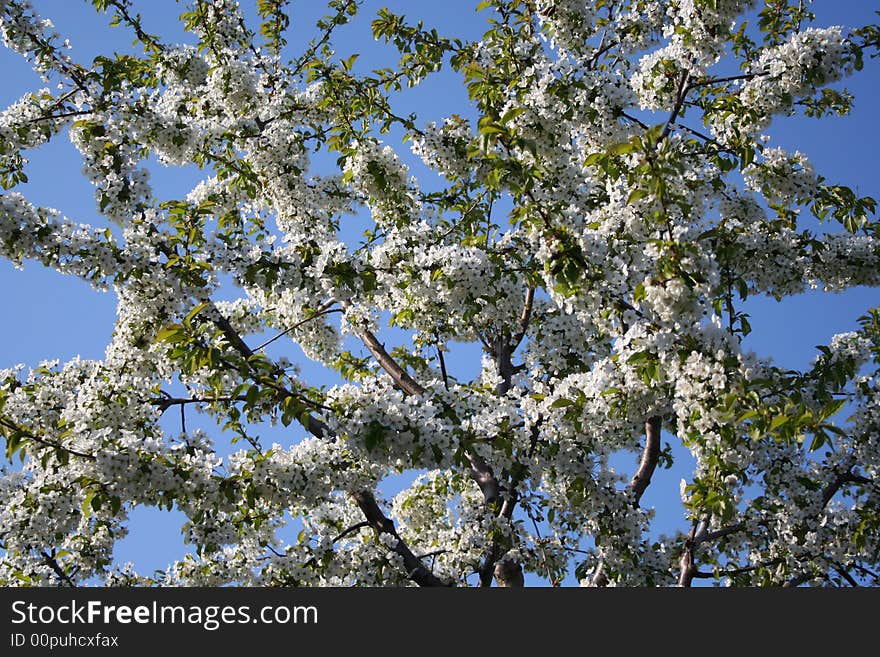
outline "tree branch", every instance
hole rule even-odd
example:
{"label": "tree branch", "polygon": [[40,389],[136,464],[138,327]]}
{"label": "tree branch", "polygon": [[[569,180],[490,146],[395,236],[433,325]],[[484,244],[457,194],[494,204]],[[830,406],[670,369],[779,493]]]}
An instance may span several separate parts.
{"label": "tree branch", "polygon": [[[633,506],[638,507],[642,496],[650,483],[659,459],[661,440],[661,417],[652,415],[645,423],[645,434],[646,438],[639,466],[629,483],[627,489],[633,496]],[[592,578],[592,585],[602,588],[608,584],[608,579],[605,573],[604,562],[600,562]]]}
{"label": "tree branch", "polygon": [[859,584],[842,564],[832,563],[832,568],[845,580],[854,588],[858,588],[861,586]]}
{"label": "tree branch", "polygon": [[385,533],[395,538],[395,543],[392,550],[402,557],[409,578],[420,586],[449,586],[449,583],[445,582],[432,573],[412,552],[396,531],[393,521],[386,517],[379,507],[372,493],[364,490],[349,493],[364,515],[368,524],[379,534]]}
{"label": "tree branch", "polygon": [[511,351],[515,351],[524,338],[531,320],[534,302],[535,290],[533,286],[527,290],[524,304],[519,323],[520,327],[518,331],[511,339]]}
{"label": "tree branch", "polygon": [[345,537],[363,528],[371,526],[368,521],[363,521],[353,525],[342,532],[334,538],[332,542],[335,543],[341,540]]}
{"label": "tree branch", "polygon": [[246,397],[242,395],[234,397],[230,396],[210,397],[202,397],[180,398],[170,397],[151,400],[149,403],[163,411],[172,406],[179,405],[184,405],[200,403],[216,403],[223,402],[246,401]]}
{"label": "tree branch", "polygon": [[735,75],[723,77],[711,78],[694,81],[689,83],[689,88],[693,89],[703,86],[710,86],[716,84],[721,84],[734,81],[745,80],[749,80],[766,75],[764,72],[758,72],[754,73],[751,73]]}
{"label": "tree branch", "polygon": [[0,417],[0,426],[4,427],[9,430],[16,432],[27,439],[42,445],[48,447],[82,458],[89,460],[97,460],[94,455],[76,450],[43,438],[23,429],[8,419]]}
{"label": "tree branch", "polygon": [[630,481],[628,488],[633,494],[635,507],[637,506],[642,496],[650,483],[660,455],[661,447],[661,417],[653,416],[647,420],[645,427],[646,440],[639,466],[637,471]]}
{"label": "tree branch", "polygon": [[[448,586],[449,584],[435,576],[412,552],[397,532],[394,523],[380,509],[373,494],[367,490],[351,490],[347,492],[360,509],[369,525],[379,534],[385,533],[395,537],[395,544],[392,549],[403,558],[408,578],[421,586]],[[212,303],[214,314],[213,320],[236,351],[247,359],[254,353]],[[319,438],[334,440],[335,437],[324,422],[307,413],[307,419],[297,418],[313,435]],[[294,396],[292,392],[277,383],[274,388],[283,394]]]}
{"label": "tree branch", "polygon": [[669,134],[679,115],[684,104],[685,99],[690,88],[689,81],[689,72],[685,71],[682,75],[678,88],[676,102],[672,112],[664,127],[658,142],[664,140]]}
{"label": "tree branch", "polygon": [[258,346],[253,351],[259,352],[269,345],[305,324],[320,316],[336,312],[342,312],[342,309],[333,309],[332,306],[336,300],[330,300],[321,306],[311,315],[294,324]]}
{"label": "tree branch", "polygon": [[782,586],[784,588],[795,588],[809,581],[814,578],[814,574],[807,572],[803,572],[798,575],[794,577],[785,582]]}
{"label": "tree branch", "polygon": [[854,474],[850,469],[845,472],[841,473],[831,482],[826,487],[823,491],[821,507],[823,510],[840,489],[847,483],[854,483],[867,484],[872,483],[870,479]]}
{"label": "tree branch", "polygon": [[745,525],[744,523],[737,523],[724,528],[710,532],[706,532],[701,536],[697,537],[700,543],[719,539],[735,533],[744,529]]}
{"label": "tree branch", "polygon": [[426,390],[412,378],[390,355],[372,332],[365,329],[357,329],[357,334],[381,367],[405,393],[416,396],[424,394]]}
{"label": "tree branch", "polygon": [[679,562],[680,568],[680,573],[678,583],[678,587],[690,587],[693,580],[699,572],[695,564],[694,554],[697,546],[695,542],[695,538],[698,533],[698,523],[694,522],[689,538],[685,542],[684,548]]}
{"label": "tree branch", "polygon": [[[363,329],[357,331],[357,334],[380,365],[406,394],[415,395],[422,395],[427,391],[411,377],[388,353],[378,339],[371,331]],[[483,494],[486,504],[491,506],[497,501],[500,495],[500,486],[497,479],[491,469],[482,457],[467,450],[466,455],[471,466],[471,477],[477,484]]]}
{"label": "tree branch", "polygon": [[[219,311],[212,302],[210,306],[212,313],[212,321],[216,324],[235,351],[247,361],[248,372],[255,382],[268,385],[285,397],[293,397],[301,399],[301,397],[281,385],[257,377],[248,360],[256,353],[251,350],[231,324]],[[308,412],[304,422],[301,416],[296,419],[314,436],[318,438],[328,438],[333,435],[325,423]]]}
{"label": "tree branch", "polygon": [[501,336],[492,343],[492,352],[495,357],[497,369],[501,380],[496,387],[496,395],[503,396],[511,389],[514,370],[512,362],[512,350],[510,342],[506,336]]}
{"label": "tree branch", "polygon": [[138,39],[142,44],[150,46],[154,52],[161,52],[165,50],[165,46],[159,41],[157,37],[144,31],[140,21],[140,14],[136,17],[132,17],[127,10],[126,5],[118,0],[110,0],[110,4],[116,9],[125,21],[134,31]]}
{"label": "tree branch", "polygon": [[524,587],[524,576],[522,566],[518,563],[509,559],[503,559],[496,563],[494,569],[494,576],[499,587],[506,588],[520,588]]}
{"label": "tree branch", "polygon": [[448,375],[444,358],[441,346],[438,344],[436,347],[438,359],[441,371],[441,375],[444,383],[444,387],[447,391],[449,388]]}
{"label": "tree branch", "polygon": [[45,563],[49,566],[58,577],[61,583],[67,584],[69,587],[76,588],[76,584],[70,576],[61,567],[54,554],[50,554],[44,551],[40,554],[44,559]]}

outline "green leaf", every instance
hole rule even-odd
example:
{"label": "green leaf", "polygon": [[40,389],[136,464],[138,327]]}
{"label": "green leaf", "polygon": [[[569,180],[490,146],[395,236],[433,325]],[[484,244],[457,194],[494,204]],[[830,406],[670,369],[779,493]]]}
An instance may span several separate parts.
{"label": "green leaf", "polygon": [[822,409],[820,415],[821,419],[824,420],[836,415],[843,407],[846,403],[846,399],[839,399],[837,400],[833,400],[825,404]]}
{"label": "green leaf", "polygon": [[526,112],[525,108],[519,107],[515,107],[510,109],[501,116],[499,120],[499,124],[505,124]]}
{"label": "green leaf", "polygon": [[788,423],[790,419],[787,415],[779,414],[773,418],[769,427],[769,431],[772,432]]}
{"label": "green leaf", "polygon": [[193,308],[186,316],[183,321],[184,326],[190,326],[193,319],[203,310],[210,305],[210,302],[202,302]]}
{"label": "green leaf", "polygon": [[634,189],[629,195],[627,200],[627,204],[632,204],[651,195],[649,192],[643,189]]}
{"label": "green leaf", "polygon": [[155,342],[163,342],[174,343],[183,341],[186,337],[183,328],[180,324],[172,324],[159,330],[156,335]]}
{"label": "green leaf", "polygon": [[645,363],[651,361],[657,357],[652,353],[647,351],[642,351],[632,354],[627,360],[628,363],[633,365],[641,363]]}
{"label": "green leaf", "polygon": [[386,428],[374,419],[370,424],[364,437],[364,442],[365,446],[368,451],[373,451],[376,447],[380,445],[384,438]]}
{"label": "green leaf", "polygon": [[607,151],[608,154],[613,155],[622,155],[631,153],[637,150],[637,145],[633,142],[623,142],[611,146]]}

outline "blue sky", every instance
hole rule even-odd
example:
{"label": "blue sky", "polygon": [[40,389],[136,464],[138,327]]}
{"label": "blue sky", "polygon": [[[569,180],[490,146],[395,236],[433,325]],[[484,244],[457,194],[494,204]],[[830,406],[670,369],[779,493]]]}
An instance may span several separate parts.
{"label": "blue sky", "polygon": [[[20,362],[32,367],[44,359],[101,358],[113,328],[116,301],[112,293],[99,293],[77,279],[60,275],[30,261],[21,272],[4,260],[0,264],[0,289],[6,310],[0,326],[0,369]],[[776,120],[770,130],[771,144],[806,153],[818,171],[832,183],[846,184],[861,194],[880,198],[876,164],[880,145],[876,124],[880,62],[868,60],[865,70],[844,82],[857,98],[850,117],[821,119],[785,118]],[[778,301],[761,297],[751,298],[746,307],[754,331],[745,344],[762,356],[772,356],[782,367],[803,368],[816,356],[815,345],[827,343],[834,333],[855,329],[857,317],[867,308],[880,303],[877,291],[861,288],[837,294],[814,292]],[[90,185],[79,175],[79,156],[66,139],[60,137],[47,146],[30,152],[29,183],[17,189],[37,204],[54,207],[78,222],[101,224]],[[436,27],[445,35],[473,39],[484,30],[486,14],[474,14],[470,0],[449,0],[445,3],[368,0],[358,23],[346,29],[336,47],[340,55],[362,52],[361,67],[394,65],[393,52],[370,41],[367,17],[384,4]],[[71,39],[73,57],[85,64],[102,51],[131,49],[129,32],[106,27],[107,18],[96,15],[89,3],[70,0],[34,0],[39,13],[52,18],[60,32]],[[179,516],[153,510],[138,510],[133,517],[130,536],[119,544],[116,555],[120,561],[130,560],[144,572],[165,566],[169,560],[181,556],[183,548],[179,533]],[[418,111],[425,121],[441,119],[451,112],[465,113],[466,94],[453,75],[443,74],[433,86],[404,95],[400,112]],[[5,82],[0,87],[0,103],[7,107],[24,93],[44,86],[19,55],[0,49],[0,66]],[[819,0],[814,4],[819,26],[864,24],[874,20],[874,3],[860,0]],[[683,525],[677,493],[680,474],[677,468],[672,473],[658,473],[644,503],[658,505],[658,516],[667,530]],[[185,38],[175,18],[184,6],[170,0],[151,0],[141,8],[147,29],[172,42]],[[162,199],[183,197],[199,178],[197,171],[156,168],[152,170],[153,187]],[[313,19],[322,13],[322,2],[290,3],[305,15],[294,14],[291,46],[310,37]],[[466,377],[478,369],[479,357],[474,349],[464,350],[450,360],[449,367]],[[304,367],[304,374],[327,384],[333,379],[316,368]],[[416,175],[423,171],[419,164],[410,162]],[[243,7],[252,8],[254,2],[242,0]]]}

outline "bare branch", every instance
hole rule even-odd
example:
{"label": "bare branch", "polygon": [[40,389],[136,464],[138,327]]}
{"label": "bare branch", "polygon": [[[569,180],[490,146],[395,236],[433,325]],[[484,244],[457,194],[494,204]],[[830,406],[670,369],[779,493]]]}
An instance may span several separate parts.
{"label": "bare branch", "polygon": [[118,0],[110,0],[110,4],[116,9],[124,20],[134,31],[139,41],[145,45],[149,44],[154,51],[164,51],[165,47],[156,36],[145,32],[140,22],[140,14],[133,18],[128,11],[125,3]]}
{"label": "bare branch", "polygon": [[151,400],[150,404],[157,407],[162,411],[167,410],[170,406],[204,403],[211,403],[245,401],[246,397],[242,395],[234,397],[230,396],[208,397],[201,397],[181,398],[169,397]]}
{"label": "bare branch", "polygon": [[82,458],[89,460],[97,460],[94,455],[76,450],[52,441],[41,437],[20,427],[6,418],[0,417],[0,426],[4,427],[9,430],[16,432],[27,439],[42,445],[48,447]]}
{"label": "bare branch", "polygon": [[367,521],[362,521],[355,524],[345,530],[335,537],[332,542],[335,543],[341,540],[345,537],[363,528],[369,527],[370,523]]}
{"label": "bare branch", "polygon": [[850,483],[868,484],[872,481],[869,479],[855,474],[850,470],[837,475],[833,481],[829,483],[823,491],[821,507],[823,510],[835,495],[836,495],[845,484]]}
{"label": "bare branch", "polygon": [[332,313],[338,312],[342,312],[342,309],[332,307],[336,300],[330,300],[322,305],[312,314],[289,327],[268,340],[257,346],[253,351],[259,352],[269,345],[312,320],[318,317]]}
{"label": "bare branch", "polygon": [[[642,496],[650,483],[658,462],[660,453],[661,420],[660,416],[652,416],[645,422],[645,431],[646,439],[639,465],[628,486],[628,490],[633,493],[633,506],[638,506]],[[592,582],[594,586],[603,587],[608,584],[608,578],[605,572],[604,562],[600,562],[592,576]]]}
{"label": "bare branch", "polygon": [[[247,361],[254,355],[254,351],[250,349],[232,325],[213,304],[209,305],[213,311],[211,320],[216,324],[235,351]],[[321,420],[309,413],[297,418],[312,435],[319,438],[330,438],[332,434],[326,424]],[[268,385],[285,397],[294,397],[298,399],[303,398],[275,382],[265,380],[255,376],[256,374],[248,363],[248,372],[256,382]]]}
{"label": "bare branch", "polygon": [[736,524],[717,530],[710,532],[705,532],[702,536],[698,536],[699,543],[715,540],[728,536],[744,529],[746,525],[743,523],[736,523]]}
{"label": "bare branch", "polygon": [[751,73],[728,76],[724,77],[710,78],[694,81],[689,83],[689,88],[692,89],[704,86],[709,86],[717,84],[721,84],[734,81],[745,80],[749,80],[766,75],[766,73],[760,72],[755,73]]}
{"label": "bare branch", "polygon": [[802,573],[792,578],[785,582],[782,586],[784,588],[794,588],[799,586],[809,581],[815,577],[814,573],[808,572],[802,572]]}
{"label": "bare branch", "polygon": [[855,580],[845,567],[841,564],[833,563],[832,567],[836,572],[854,588],[858,588],[860,587],[859,583]]}
{"label": "bare branch", "polygon": [[[413,395],[422,395],[427,391],[419,384],[390,356],[374,334],[367,330],[359,330],[358,335],[379,364],[392,378],[405,393]],[[496,477],[484,459],[478,455],[468,451],[466,455],[471,466],[471,476],[480,488],[487,505],[493,505],[498,499],[500,495],[500,485]]]}
{"label": "bare branch", "polygon": [[468,451],[466,454],[471,468],[470,476],[476,482],[482,493],[487,506],[494,506],[500,497],[500,485],[497,478],[490,467],[480,455]]}
{"label": "bare branch", "polygon": [[694,578],[703,579],[715,578],[721,576],[729,577],[756,571],[760,566],[755,565],[740,568],[719,570],[711,572],[701,571],[696,571],[692,574]]}
{"label": "bare branch", "polygon": [[442,378],[444,383],[444,387],[447,391],[449,388],[448,376],[445,361],[441,347],[437,345],[437,350],[438,360],[440,365]]}
{"label": "bare branch", "polygon": [[254,351],[247,345],[225,316],[220,312],[212,302],[209,307],[213,311],[211,319],[222,332],[224,336],[231,345],[240,355],[246,359],[250,358],[254,355]]}
{"label": "bare branch", "polygon": [[697,533],[697,523],[695,522],[692,527],[690,535],[686,541],[680,559],[680,573],[678,583],[678,587],[690,587],[698,571],[699,572],[695,564],[694,555],[696,547],[694,540]]}
{"label": "bare branch", "polygon": [[659,141],[663,141],[669,134],[679,115],[684,104],[685,99],[690,88],[689,81],[689,72],[685,71],[682,75],[678,89],[676,102],[672,112],[663,129]]}
{"label": "bare branch", "polygon": [[535,287],[530,287],[527,291],[519,323],[520,327],[518,332],[511,338],[511,351],[515,351],[523,339],[528,329],[531,320],[534,303]]}
{"label": "bare branch", "polygon": [[443,549],[439,549],[425,553],[419,554],[418,557],[420,559],[424,559],[428,557],[435,557],[449,552],[449,550]]}
{"label": "bare branch", "polygon": [[377,338],[370,330],[360,329],[357,334],[379,364],[402,390],[408,394],[413,395],[421,395],[425,393],[425,389],[419,384],[391,357]]}
{"label": "bare branch", "polygon": [[639,466],[637,471],[630,481],[628,488],[634,493],[634,505],[638,505],[641,498],[650,483],[660,455],[661,417],[653,416],[647,420],[645,427],[646,440]]}

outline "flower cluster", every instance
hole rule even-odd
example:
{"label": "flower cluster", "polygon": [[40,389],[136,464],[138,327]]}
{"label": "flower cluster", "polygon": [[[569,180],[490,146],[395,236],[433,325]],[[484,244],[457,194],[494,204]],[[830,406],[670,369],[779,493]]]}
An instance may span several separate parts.
{"label": "flower cluster", "polygon": [[780,148],[768,148],[763,151],[763,160],[760,164],[750,165],[744,172],[746,188],[755,191],[760,191],[768,203],[786,205],[811,197],[817,189],[818,181],[812,166],[806,156],[798,151],[791,154]]}
{"label": "flower cluster", "polygon": [[[740,31],[754,0],[637,0],[609,3],[562,0],[504,3],[478,41],[451,39],[383,13],[373,26],[401,56],[400,66],[366,72],[336,51],[350,3],[330,3],[340,12],[302,53],[266,53],[235,0],[203,0],[181,15],[193,42],[174,46],[146,34],[133,10],[115,18],[144,42],[144,53],[108,56],[84,67],[25,0],[0,0],[2,41],[59,90],[24,91],[0,116],[0,255],[19,267],[31,259],[117,295],[115,326],[102,358],[0,370],[0,431],[11,463],[0,472],[0,584],[305,585],[516,584],[520,577],[593,585],[688,585],[697,576],[739,585],[851,581],[876,583],[880,462],[880,316],[869,310],[856,329],[833,337],[804,371],[786,370],[747,350],[746,297],[880,285],[880,244],[872,199],[823,182],[804,153],[769,147],[772,116],[811,108],[825,88],[861,66],[875,45],[863,31],[813,27],[762,13],[763,44]],[[102,219],[89,226],[27,199],[28,151],[67,137],[79,152]],[[191,552],[150,577],[112,557],[138,506],[179,510]],[[393,93],[407,83],[414,95],[447,65],[464,80],[471,104],[467,114],[408,116]],[[655,513],[656,495],[675,488],[663,466],[689,466],[679,492],[686,516],[666,534]],[[170,199],[149,183],[155,165],[204,171],[192,188]],[[841,222],[819,226],[809,212]]]}

